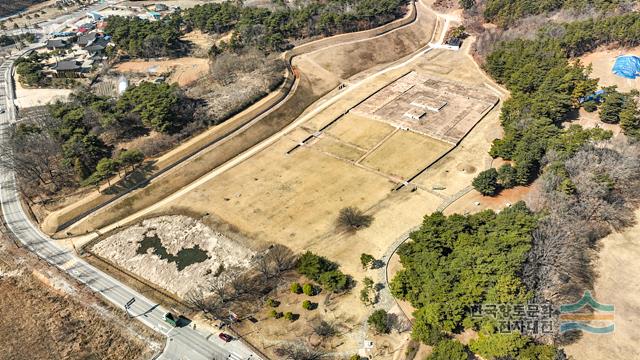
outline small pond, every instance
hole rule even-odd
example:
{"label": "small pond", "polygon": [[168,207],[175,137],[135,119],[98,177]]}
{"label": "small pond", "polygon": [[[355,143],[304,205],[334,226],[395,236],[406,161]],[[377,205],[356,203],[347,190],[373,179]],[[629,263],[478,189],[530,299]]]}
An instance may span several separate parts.
{"label": "small pond", "polygon": [[170,254],[162,244],[161,239],[156,235],[150,236],[145,233],[143,241],[140,241],[138,249],[136,250],[137,254],[146,254],[148,249],[153,249],[153,254],[158,255],[161,259],[166,260],[171,263],[176,262],[177,270],[180,271],[191,265],[202,262],[208,259],[209,257],[206,251],[202,249],[197,245],[191,248],[185,248],[178,251],[177,254]]}

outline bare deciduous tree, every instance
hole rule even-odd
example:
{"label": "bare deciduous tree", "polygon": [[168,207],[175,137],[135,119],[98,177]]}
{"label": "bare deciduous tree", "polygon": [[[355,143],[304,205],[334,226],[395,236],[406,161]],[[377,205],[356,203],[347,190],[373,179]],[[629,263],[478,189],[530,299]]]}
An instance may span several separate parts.
{"label": "bare deciduous tree", "polygon": [[[564,168],[575,190],[570,195],[559,190],[559,184],[566,180],[551,171],[545,174],[535,194],[538,208],[545,209],[546,215],[539,223],[533,234],[532,248],[528,254],[523,273],[523,279],[528,288],[534,291],[538,302],[544,300],[557,304],[575,301],[580,298],[585,290],[592,289],[594,278],[592,262],[597,253],[597,241],[611,232],[634,224],[635,220],[634,210],[640,202],[640,180],[637,175],[640,170],[640,146],[623,142],[586,147],[564,162]],[[549,154],[552,161],[554,154]]]}
{"label": "bare deciduous tree", "polygon": [[290,360],[319,360],[324,357],[323,353],[317,350],[311,349],[300,343],[291,343],[289,344],[283,344],[278,346],[275,350],[276,355],[281,359]]}

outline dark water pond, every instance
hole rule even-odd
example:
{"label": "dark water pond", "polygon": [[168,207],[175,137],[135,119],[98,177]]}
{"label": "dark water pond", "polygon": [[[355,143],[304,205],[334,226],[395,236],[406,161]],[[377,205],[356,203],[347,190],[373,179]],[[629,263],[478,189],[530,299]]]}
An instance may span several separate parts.
{"label": "dark water pond", "polygon": [[176,262],[177,270],[180,271],[191,265],[202,262],[208,259],[209,257],[206,251],[202,249],[197,245],[191,248],[185,248],[178,251],[177,254],[170,254],[162,244],[161,239],[156,235],[150,236],[145,233],[143,241],[140,241],[138,249],[135,251],[139,254],[146,254],[148,249],[153,249],[153,254],[158,255],[161,259],[166,260],[171,263]]}

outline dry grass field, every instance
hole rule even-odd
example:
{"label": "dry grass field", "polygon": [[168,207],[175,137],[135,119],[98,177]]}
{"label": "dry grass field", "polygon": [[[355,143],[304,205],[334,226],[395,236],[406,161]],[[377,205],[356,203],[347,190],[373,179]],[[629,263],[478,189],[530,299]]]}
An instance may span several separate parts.
{"label": "dry grass field", "polygon": [[[640,289],[640,279],[637,275],[639,268],[637,260],[640,256],[640,224],[619,233],[614,233],[601,240],[595,268],[597,276],[594,287],[594,296],[598,302],[615,305],[615,331],[611,334],[600,335],[594,334],[584,334],[581,339],[565,348],[567,354],[577,359],[597,359],[602,360],[635,359],[640,358],[640,350],[637,345],[640,341],[637,322],[640,311],[640,298],[636,295]],[[636,216],[640,219],[640,211],[636,211]]]}
{"label": "dry grass field", "polygon": [[[391,36],[385,36],[373,41],[347,43],[331,47],[329,52],[324,50],[310,54],[314,61],[329,72],[343,79],[349,78],[365,69],[394,60],[400,55],[406,55],[414,51],[416,44],[425,44],[430,40],[436,25],[436,19],[431,10],[421,2],[417,2],[418,16],[414,26],[398,30]],[[354,62],[353,59],[360,59]]]}
{"label": "dry grass field", "polygon": [[[452,146],[412,132],[396,131],[388,124],[350,113],[340,116],[374,92],[413,70],[428,73],[424,68],[452,66],[461,79],[474,78],[473,85],[482,85],[484,79],[471,59],[463,52],[447,52],[437,49],[438,55],[429,54],[378,78],[367,80],[368,84],[351,92],[269,147],[229,170],[211,179],[171,203],[158,209],[157,213],[186,212],[209,214],[229,224],[256,244],[282,243],[297,251],[309,249],[335,260],[358,277],[362,272],[358,263],[359,254],[365,251],[379,257],[399,235],[419,223],[422,216],[435,210],[451,195],[468,186],[475,173],[486,168],[491,163],[487,152],[490,141],[499,136],[498,109],[492,110],[454,150],[415,180],[426,189],[391,191],[397,184],[389,175],[404,177],[413,175]],[[355,233],[337,231],[335,222],[339,210],[347,206],[357,206],[376,218],[371,227]],[[427,185],[447,179],[447,189],[441,194],[434,193]],[[290,151],[308,136],[324,128],[319,138]],[[362,165],[352,163],[356,157],[373,149],[363,160]],[[367,166],[380,168],[383,173],[369,170]]]}
{"label": "dry grass field", "polygon": [[296,251],[307,249],[313,239],[335,231],[335,218],[342,207],[355,206],[366,209],[372,206],[392,188],[393,184],[384,178],[371,175],[368,171],[354,167],[347,163],[304,147],[288,155],[284,154],[294,143],[287,137],[268,149],[179,199],[167,211],[183,209],[197,213],[211,213],[231,224],[242,233],[258,242],[282,242]]}
{"label": "dry grass field", "polygon": [[339,158],[347,161],[356,162],[366,154],[364,150],[340,141],[340,140],[331,137],[325,136],[315,142],[313,148],[331,156],[335,156]]}
{"label": "dry grass field", "polygon": [[[484,85],[489,81],[467,54],[468,44],[460,51],[434,50],[414,58],[406,64],[394,66],[377,77],[347,79],[345,89],[335,89],[342,79],[337,76],[326,77],[327,72],[317,70],[318,62],[301,55],[295,63],[303,77],[294,97],[262,126],[286,121],[281,116],[299,116],[304,107],[309,119],[265,148],[225,171],[199,181],[187,191],[160,204],[144,215],[187,214],[201,217],[203,222],[222,233],[228,230],[242,235],[243,246],[256,250],[272,243],[281,243],[295,251],[311,250],[340,264],[343,271],[359,282],[365,276],[379,277],[359,265],[360,254],[367,252],[380,259],[401,234],[419,224],[423,216],[437,210],[470,185],[472,177],[492,164],[487,152],[492,140],[500,135],[499,107],[494,108],[462,137],[458,146],[412,181],[412,185],[393,191],[401,181],[426,167],[450,149],[453,145],[412,132],[396,129],[392,124],[349,112],[365,99],[410,72],[461,83],[497,96],[502,95]],[[81,233],[102,227],[159,201],[176,191],[165,182],[152,182],[149,186],[113,206],[108,207],[71,228],[74,233]],[[171,176],[174,185],[215,167],[238,148],[221,147],[207,152]],[[351,309],[354,324],[345,337],[348,351],[359,345],[363,335],[358,329],[369,311],[358,302],[358,287],[340,299],[339,309]],[[349,206],[358,207],[374,218],[370,227],[355,233],[337,228],[336,219],[340,209]],[[263,338],[263,346],[273,345],[269,341],[303,335],[302,322],[285,327],[276,323]],[[380,339],[379,348],[391,349],[387,339]],[[296,306],[294,299],[286,299],[286,306]],[[310,112],[324,104],[328,106],[321,111]],[[464,198],[455,205],[475,201]],[[393,355],[389,352],[379,357],[392,359]],[[438,184],[444,185],[444,190],[432,190]],[[261,131],[258,126],[248,131]],[[455,122],[460,119],[453,117],[449,121]],[[300,146],[311,135],[315,136]]]}
{"label": "dry grass field", "polygon": [[395,177],[406,179],[415,174],[436,160],[453,147],[452,145],[414,132],[401,130],[393,134],[388,140],[383,143],[363,160],[362,164]]}
{"label": "dry grass field", "polygon": [[0,360],[15,360],[104,359],[140,360],[151,358],[163,349],[164,341],[160,336],[135,320],[127,320],[124,313],[106,305],[85,287],[80,285],[47,265],[25,250],[14,246],[5,236],[0,234],[0,310],[4,316],[0,331]]}
{"label": "dry grass field", "polygon": [[326,130],[326,134],[336,137],[345,143],[350,144],[359,148],[368,150],[380,142],[394,131],[394,128],[388,124],[372,120],[352,113],[348,113]]}
{"label": "dry grass field", "polygon": [[[113,223],[150,206],[191,183],[215,168],[265,139],[288,124],[294,119],[324,96],[335,90],[341,82],[337,77],[328,77],[326,72],[318,71],[317,65],[305,58],[307,54],[293,59],[293,65],[300,77],[297,88],[284,104],[259,121],[236,135],[204,150],[186,166],[180,166],[153,181],[143,189],[136,190],[66,229],[63,236],[84,234]],[[370,67],[385,63],[406,55],[424,45],[431,38],[432,28],[418,27],[423,22],[415,22],[408,26],[369,40],[357,41],[362,46],[370,46],[375,43],[390,41],[386,38],[408,37],[412,38],[411,47],[406,48],[404,53],[382,52],[374,58],[335,58],[336,63],[363,71]],[[354,107],[358,101],[346,97],[340,101],[346,104],[334,107],[314,119],[321,127],[342,114],[331,114],[331,110]],[[45,218],[46,229],[55,231],[59,224],[72,217],[66,214],[80,213],[70,208]],[[398,70],[376,80],[371,86],[384,87],[391,80],[405,74]],[[424,9],[418,15],[426,21],[435,22],[435,14]],[[356,99],[370,94],[371,89],[362,87],[353,92]],[[312,52],[315,56],[325,51],[331,52],[333,47]]]}

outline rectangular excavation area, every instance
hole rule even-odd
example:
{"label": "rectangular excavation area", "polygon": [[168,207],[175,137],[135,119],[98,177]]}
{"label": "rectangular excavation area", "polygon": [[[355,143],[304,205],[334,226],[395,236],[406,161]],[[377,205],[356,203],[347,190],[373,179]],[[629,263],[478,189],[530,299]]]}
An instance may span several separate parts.
{"label": "rectangular excavation area", "polygon": [[199,221],[186,216],[162,216],[145,220],[105,238],[92,247],[91,251],[102,258],[136,276],[182,298],[192,289],[209,289],[211,284],[226,277],[224,273],[230,271],[237,273],[248,269],[254,253],[249,249],[213,230]]}
{"label": "rectangular excavation area", "polygon": [[445,153],[451,149],[453,145],[413,132],[400,130],[394,134],[366,157],[361,164],[373,169],[401,179],[406,179],[415,174],[434,162]]}
{"label": "rectangular excavation area", "polygon": [[396,127],[409,130],[455,145],[467,134],[498,101],[498,97],[492,94],[489,90],[482,87],[472,86],[438,78],[412,71],[384,88],[350,111],[355,114],[391,124]]}

